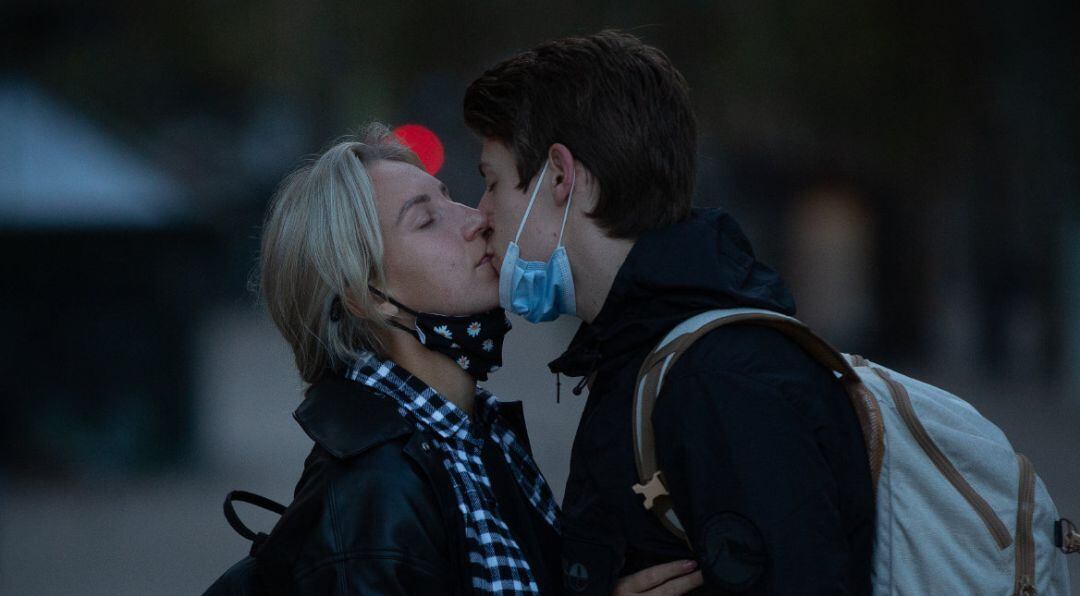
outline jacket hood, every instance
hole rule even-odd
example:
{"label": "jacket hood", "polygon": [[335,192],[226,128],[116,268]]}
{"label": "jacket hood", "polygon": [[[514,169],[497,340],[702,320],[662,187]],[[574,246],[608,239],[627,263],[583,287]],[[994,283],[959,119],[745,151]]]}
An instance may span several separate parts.
{"label": "jacket hood", "polygon": [[695,314],[709,310],[742,307],[762,308],[790,315],[796,314],[794,300],[786,285],[776,272],[755,259],[752,247],[735,220],[722,209],[695,209],[689,218],[673,226],[648,232],[639,237],[619,270],[602,308],[593,322],[581,326],[567,350],[548,366],[552,371],[571,376],[583,376],[595,369],[601,358],[607,362],[620,356],[651,348],[671,328]]}

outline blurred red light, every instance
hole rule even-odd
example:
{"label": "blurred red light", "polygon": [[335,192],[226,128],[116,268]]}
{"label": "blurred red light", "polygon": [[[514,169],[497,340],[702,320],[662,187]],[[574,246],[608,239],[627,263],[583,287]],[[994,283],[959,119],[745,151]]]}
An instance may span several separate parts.
{"label": "blurred red light", "polygon": [[432,175],[436,175],[444,163],[444,149],[439,137],[429,129],[423,126],[415,124],[406,124],[396,128],[392,131],[398,139],[412,150],[418,157],[426,171]]}

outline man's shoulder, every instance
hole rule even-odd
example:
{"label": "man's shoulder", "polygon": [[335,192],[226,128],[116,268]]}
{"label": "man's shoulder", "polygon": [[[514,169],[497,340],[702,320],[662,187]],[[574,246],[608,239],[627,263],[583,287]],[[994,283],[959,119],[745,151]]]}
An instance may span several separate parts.
{"label": "man's shoulder", "polygon": [[697,375],[732,375],[766,379],[778,373],[795,374],[802,372],[809,373],[820,368],[808,353],[781,331],[760,324],[734,323],[711,330],[686,349],[666,379],[672,380]]}
{"label": "man's shoulder", "polygon": [[[662,418],[670,416],[681,417],[693,412],[701,416],[715,416],[731,408],[752,411],[774,408],[819,409],[833,397],[843,395],[843,389],[833,374],[782,332],[765,326],[749,324],[732,324],[712,330],[688,348],[665,376],[654,414]],[[676,394],[678,399],[664,399]]]}

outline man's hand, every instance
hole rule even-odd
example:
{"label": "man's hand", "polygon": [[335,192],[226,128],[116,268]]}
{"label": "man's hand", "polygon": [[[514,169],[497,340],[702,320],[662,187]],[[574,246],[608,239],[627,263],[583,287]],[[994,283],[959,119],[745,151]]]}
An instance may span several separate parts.
{"label": "man's hand", "polygon": [[687,593],[703,584],[703,577],[701,571],[696,571],[697,565],[696,561],[690,560],[680,560],[651,567],[622,578],[617,583],[612,596],[631,596],[636,595],[659,596],[676,596]]}

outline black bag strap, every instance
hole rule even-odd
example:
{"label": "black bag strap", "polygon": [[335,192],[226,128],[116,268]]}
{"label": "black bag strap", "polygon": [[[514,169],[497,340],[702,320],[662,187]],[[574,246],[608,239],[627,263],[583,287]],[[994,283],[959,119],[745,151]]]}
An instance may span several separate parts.
{"label": "black bag strap", "polygon": [[262,532],[257,533],[249,528],[241,521],[234,508],[233,502],[244,502],[270,511],[282,516],[287,507],[270,499],[247,491],[235,490],[228,493],[224,502],[224,514],[231,527],[243,537],[253,542],[253,551],[268,535]]}
{"label": "black bag strap", "polygon": [[[234,507],[235,502],[247,503],[285,517],[287,507],[266,497],[242,490],[234,490],[227,494],[223,506],[225,517],[232,528],[239,534],[252,542],[249,555],[254,558],[254,566],[246,568],[241,580],[246,589],[245,593],[266,594],[270,596],[287,596],[291,589],[291,560],[280,559],[280,546],[273,545],[269,534],[252,530],[241,521]],[[275,532],[280,522],[275,525]]]}

